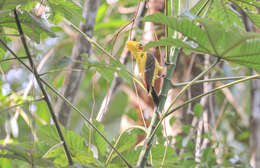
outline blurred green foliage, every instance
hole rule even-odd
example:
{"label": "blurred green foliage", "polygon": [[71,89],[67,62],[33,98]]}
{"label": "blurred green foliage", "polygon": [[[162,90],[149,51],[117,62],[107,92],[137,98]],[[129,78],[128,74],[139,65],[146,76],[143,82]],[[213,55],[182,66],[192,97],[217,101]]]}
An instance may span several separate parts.
{"label": "blurred green foliage", "polygon": [[[6,168],[19,167],[29,167],[33,165],[40,167],[68,167],[66,156],[56,130],[52,123],[45,101],[31,102],[41,97],[38,87],[34,84],[31,89],[28,82],[34,78],[15,60],[4,61],[4,59],[12,58],[11,54],[0,44],[0,70],[1,74],[0,83],[0,167]],[[35,62],[39,64],[43,57],[50,53],[50,57],[40,72],[43,78],[59,91],[63,84],[68,65],[75,61],[70,58],[73,46],[73,41],[70,35],[66,34],[62,26],[62,22],[65,18],[77,26],[83,20],[82,13],[83,1],[63,0],[52,0],[44,1],[47,7],[46,18],[40,18],[33,15],[36,5],[43,1],[37,0],[33,1],[1,0],[0,5],[0,38],[21,57],[25,56],[24,50],[19,43],[18,37],[9,35],[18,33],[12,10],[17,7],[19,13],[19,17]],[[194,19],[182,17],[167,17],[162,14],[156,14],[145,17],[140,24],[142,28],[144,21],[151,21],[169,26],[170,37],[147,44],[147,48],[155,46],[172,46],[181,47],[189,53],[193,52],[207,54],[260,71],[260,53],[259,34],[245,32],[243,23],[234,8],[230,6],[227,0],[220,0],[212,3],[205,18],[195,17]],[[121,117],[126,114],[133,121],[137,122],[139,118],[136,109],[131,106],[129,96],[120,89],[116,92],[103,122],[94,120],[101,106],[103,99],[109,89],[116,71],[128,87],[133,88],[133,78],[130,73],[131,62],[124,66],[118,61],[128,35],[128,30],[118,35],[119,45],[113,55],[116,59],[108,62],[106,56],[95,48],[89,58],[84,55],[85,61],[81,63],[85,69],[85,75],[75,105],[88,117],[92,116],[92,122],[111,142],[130,164],[136,165],[142,146],[136,146],[145,135],[141,130],[135,129],[124,132],[120,129]],[[215,133],[204,133],[202,137],[206,138],[210,141],[201,154],[201,162],[196,162],[194,154],[196,144],[195,135],[190,134],[190,130],[197,129],[190,123],[181,125],[181,133],[174,137],[165,138],[163,126],[159,128],[148,161],[154,167],[171,167],[175,168],[200,167],[247,167],[249,160],[249,129],[241,123],[241,119],[230,104],[228,104]],[[125,164],[100,135],[95,132],[77,113],[72,113],[70,128],[62,129],[74,162],[80,165],[91,167],[125,167]],[[116,32],[130,21],[134,13],[123,14],[118,11],[118,7],[135,7],[139,1],[125,1],[121,0],[114,4],[109,4],[103,0],[97,12],[94,38],[106,51],[111,52],[113,45],[112,40]],[[257,27],[260,27],[260,17],[256,12],[255,7],[260,7],[259,2],[251,0],[240,0],[233,3],[243,9]],[[243,94],[236,86],[232,87],[232,93],[242,93],[245,100],[238,100],[245,112],[249,116],[248,83],[243,83]],[[189,12],[190,16],[202,15],[210,3],[208,0],[200,0]],[[218,117],[225,97],[220,91],[215,94],[216,112],[214,117]],[[203,106],[197,103],[193,109],[195,118],[201,119],[203,112]],[[247,75],[248,71],[241,68],[236,71],[237,66],[228,66],[233,75],[240,75],[241,71]],[[181,33],[189,40],[177,39],[171,38],[175,30]],[[8,72],[22,68],[27,77],[16,75],[19,71],[9,74]],[[54,107],[57,96],[47,90]],[[137,33],[136,38],[140,39],[144,31],[136,27]],[[174,0],[174,12],[176,16],[179,1]],[[168,122],[172,125],[178,121],[175,117]],[[24,95],[25,89],[29,89],[28,95]],[[224,72],[220,71],[219,76],[225,76]],[[212,140],[213,134],[216,139]],[[110,160],[107,159],[111,153]]]}

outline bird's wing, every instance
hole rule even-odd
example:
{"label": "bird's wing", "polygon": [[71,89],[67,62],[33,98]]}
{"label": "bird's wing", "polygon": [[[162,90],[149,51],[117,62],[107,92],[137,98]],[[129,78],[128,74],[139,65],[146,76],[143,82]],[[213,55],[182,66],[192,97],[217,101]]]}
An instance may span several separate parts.
{"label": "bird's wing", "polygon": [[145,82],[147,90],[149,93],[153,80],[154,76],[155,64],[155,59],[153,55],[148,53],[146,59],[145,66],[145,70],[144,75],[145,73],[144,77],[145,75]]}

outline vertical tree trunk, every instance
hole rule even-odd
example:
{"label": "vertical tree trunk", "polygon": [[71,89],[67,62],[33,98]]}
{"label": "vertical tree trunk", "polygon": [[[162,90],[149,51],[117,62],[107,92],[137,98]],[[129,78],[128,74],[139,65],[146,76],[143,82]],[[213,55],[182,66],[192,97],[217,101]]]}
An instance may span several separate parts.
{"label": "vertical tree trunk", "polygon": [[[250,130],[250,139],[251,157],[251,165],[255,168],[260,168],[260,101],[259,88],[260,90],[259,84],[259,80],[252,80],[250,85],[251,87],[251,111]],[[252,75],[255,74],[255,71],[252,71]]]}
{"label": "vertical tree trunk", "polygon": [[[99,0],[85,0],[84,6],[83,9],[83,17],[85,18],[85,22],[84,23],[80,23],[80,29],[90,37],[92,37],[95,23],[97,10],[99,5]],[[80,87],[80,85],[84,76],[84,72],[76,72],[70,71],[67,75],[64,82],[62,90],[63,95],[72,103],[74,103],[78,91]],[[91,45],[84,37],[79,34],[78,34],[76,38],[75,43],[73,47],[71,58],[78,61],[70,65],[69,69],[82,69],[82,65],[77,62],[80,62],[84,61],[82,54],[85,53],[89,56],[91,49]],[[59,120],[63,126],[67,127],[69,125],[71,113],[71,107],[65,103],[62,99],[58,99],[57,104],[56,102],[55,110],[58,115]]]}

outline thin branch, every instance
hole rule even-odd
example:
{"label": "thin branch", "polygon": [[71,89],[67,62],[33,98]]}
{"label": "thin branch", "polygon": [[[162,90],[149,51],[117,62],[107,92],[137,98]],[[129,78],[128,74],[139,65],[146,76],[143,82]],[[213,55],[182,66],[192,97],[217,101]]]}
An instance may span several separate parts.
{"label": "thin branch", "polygon": [[35,102],[41,101],[44,100],[44,97],[41,98],[29,101],[26,101],[22,103],[13,105],[9,107],[5,108],[1,110],[0,109],[0,113],[3,112],[8,111],[12,109],[23,105],[28,104]]}
{"label": "thin branch", "polygon": [[70,71],[77,72],[84,72],[87,70],[85,69],[75,69],[68,68],[64,68],[60,69],[50,70],[40,74],[38,75],[43,76],[50,73],[61,72],[69,71],[70,73]]}
{"label": "thin branch", "polygon": [[[212,79],[200,80],[195,81],[192,85],[197,84],[199,84],[207,82],[216,82],[221,81],[232,80],[236,80],[241,79],[249,76],[239,76],[237,77],[230,77],[216,78]],[[173,88],[186,86],[186,85],[190,83],[191,82],[184,82],[180,83],[172,83],[172,86]]]}
{"label": "thin branch", "polygon": [[167,113],[176,102],[179,97],[193,84],[199,79],[207,73],[218,64],[220,60],[219,56],[212,65],[207,68],[203,71],[191,81],[186,85],[185,86],[177,95],[168,108],[166,112]]}
{"label": "thin branch", "polygon": [[65,19],[64,18],[64,22],[75,29],[76,30],[90,43],[96,47],[111,59],[115,61],[119,61],[114,57],[108,52],[99,44],[83,32],[76,26],[72,23],[69,21]]}
{"label": "thin branch", "polygon": [[0,33],[0,36],[15,36],[19,37],[21,35],[17,34],[8,34]]}
{"label": "thin branch", "polygon": [[[12,60],[16,60],[16,58],[5,58],[7,59],[2,59],[1,58],[0,63]],[[23,56],[25,57],[18,57],[21,59],[27,59],[27,56]]]}
{"label": "thin branch", "polygon": [[47,93],[40,79],[40,77],[35,66],[31,55],[28,47],[26,43],[25,36],[22,29],[18,16],[16,9],[14,9],[14,12],[16,24],[20,35],[21,35],[21,40],[23,44],[24,48],[30,63],[32,70],[32,71],[41,90],[50,113],[54,122],[56,128],[58,132],[60,139],[64,142],[63,145],[68,161],[69,165],[73,165],[73,162],[72,157],[69,150],[62,132],[57,119],[56,117],[50,101]]}
{"label": "thin branch", "polygon": [[231,82],[227,84],[223,85],[211,90],[211,91],[204,93],[193,98],[189,100],[178,106],[172,110],[164,114],[162,118],[163,119],[165,118],[177,110],[183,107],[192,102],[201,98],[202,97],[213,93],[224,88],[232,86],[239,83],[244,82],[248,80],[250,80],[260,78],[260,74],[256,74],[256,75],[249,76],[245,78]]}
{"label": "thin branch", "polygon": [[54,145],[41,157],[44,158],[52,151],[56,148],[62,145],[63,145],[64,142],[60,142],[60,143]]}

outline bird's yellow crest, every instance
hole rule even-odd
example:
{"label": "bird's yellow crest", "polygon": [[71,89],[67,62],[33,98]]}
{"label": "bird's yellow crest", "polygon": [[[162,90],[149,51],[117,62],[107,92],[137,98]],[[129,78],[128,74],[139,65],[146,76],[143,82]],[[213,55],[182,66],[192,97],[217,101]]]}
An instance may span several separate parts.
{"label": "bird's yellow crest", "polygon": [[130,50],[134,57],[135,57],[139,54],[136,53],[140,52],[143,52],[144,50],[143,46],[140,42],[134,41],[128,41],[127,44],[127,48]]}

